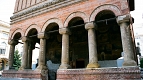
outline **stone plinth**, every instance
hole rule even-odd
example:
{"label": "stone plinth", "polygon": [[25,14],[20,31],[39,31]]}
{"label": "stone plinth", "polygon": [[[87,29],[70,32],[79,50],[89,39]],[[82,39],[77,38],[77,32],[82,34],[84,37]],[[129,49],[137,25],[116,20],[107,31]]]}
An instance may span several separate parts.
{"label": "stone plinth", "polygon": [[129,68],[125,67],[127,68],[105,68],[89,69],[66,69],[68,70],[64,69],[59,69],[57,72],[57,80],[139,80],[141,79],[140,72],[139,68],[137,67],[127,67]]}
{"label": "stone plinth", "polygon": [[2,74],[2,77],[5,78],[24,78],[28,79],[41,80],[49,80],[47,79],[48,77],[48,71],[46,70],[40,71],[26,70],[22,70],[18,71],[14,70],[4,70]]}

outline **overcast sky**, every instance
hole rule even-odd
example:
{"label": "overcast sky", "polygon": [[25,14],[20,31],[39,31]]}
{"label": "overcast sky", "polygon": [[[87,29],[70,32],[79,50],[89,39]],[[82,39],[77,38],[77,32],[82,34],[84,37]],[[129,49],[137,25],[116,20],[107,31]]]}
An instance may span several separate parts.
{"label": "overcast sky", "polygon": [[17,0],[0,0],[0,20],[10,23],[10,16],[12,16],[13,15],[15,2]]}
{"label": "overcast sky", "polygon": [[[16,0],[0,0],[0,20],[10,23],[10,17],[13,15],[15,3]],[[141,22],[143,22],[142,16],[143,12],[143,0],[135,0],[135,11],[131,12],[131,13],[135,20],[136,25],[137,24]]]}
{"label": "overcast sky", "polygon": [[143,0],[135,0],[135,10],[131,12],[132,17],[133,17],[135,21],[134,25],[135,24],[143,23]]}

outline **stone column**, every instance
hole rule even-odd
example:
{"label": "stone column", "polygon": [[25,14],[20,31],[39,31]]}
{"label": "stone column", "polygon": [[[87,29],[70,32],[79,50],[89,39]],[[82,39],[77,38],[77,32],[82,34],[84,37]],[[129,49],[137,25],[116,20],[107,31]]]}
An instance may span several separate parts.
{"label": "stone column", "polygon": [[62,34],[62,53],[61,60],[61,64],[59,68],[60,69],[67,69],[72,67],[69,65],[69,36],[70,32],[68,28],[61,28],[63,29],[59,29],[59,33]]}
{"label": "stone column", "polygon": [[47,70],[46,61],[45,60],[46,56],[45,58],[46,50],[46,39],[48,39],[48,36],[43,32],[42,32],[38,34],[38,38],[40,39],[40,48],[39,57],[38,68],[37,66],[36,70]]}
{"label": "stone column", "polygon": [[124,54],[124,59],[123,66],[137,66],[136,62],[134,60],[134,53],[133,48],[134,50],[133,45],[130,29],[130,21],[129,23],[130,19],[130,15],[128,14],[129,15],[118,16],[117,18],[117,22],[120,26],[121,35],[122,43],[123,50]]}
{"label": "stone column", "polygon": [[9,69],[12,69],[14,60],[14,56],[15,46],[16,45],[18,44],[18,40],[11,40],[7,43],[10,45],[9,55],[9,59],[8,63],[9,65]]}
{"label": "stone column", "polygon": [[33,45],[31,41],[29,42],[28,51],[28,59],[27,68],[29,69],[33,68],[31,67],[32,65],[32,52],[33,48],[32,50]]}
{"label": "stone column", "polygon": [[91,23],[86,23],[85,25],[85,29],[88,30],[88,40],[89,54],[89,65],[88,63],[87,68],[99,68],[100,66],[98,63],[97,49],[96,38],[95,31],[95,27],[93,22],[89,22]]}
{"label": "stone column", "polygon": [[21,68],[20,66],[19,70],[23,70],[27,68],[28,58],[28,43],[29,39],[25,36],[23,37],[22,38],[22,42],[24,42],[23,47],[23,49],[22,59]]}

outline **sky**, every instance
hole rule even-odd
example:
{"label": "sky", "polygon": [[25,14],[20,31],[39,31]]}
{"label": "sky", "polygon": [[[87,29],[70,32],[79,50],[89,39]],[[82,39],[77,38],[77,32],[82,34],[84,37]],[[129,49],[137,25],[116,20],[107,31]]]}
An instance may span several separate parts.
{"label": "sky", "polygon": [[[16,0],[0,0],[0,20],[10,23],[10,17],[13,15],[15,3]],[[143,1],[143,0],[134,0],[135,2],[135,11],[132,11],[131,14],[133,16],[135,20],[135,24],[138,24],[142,22],[140,21],[143,21],[142,17],[143,11],[142,7],[143,9],[143,3],[142,5]]]}
{"label": "sky", "polygon": [[0,0],[0,20],[1,20],[5,22],[10,23],[10,17],[13,15],[15,3],[16,0]]}
{"label": "sky", "polygon": [[135,10],[131,12],[131,14],[135,21],[134,24],[138,24],[143,23],[143,0],[134,0],[135,2]]}

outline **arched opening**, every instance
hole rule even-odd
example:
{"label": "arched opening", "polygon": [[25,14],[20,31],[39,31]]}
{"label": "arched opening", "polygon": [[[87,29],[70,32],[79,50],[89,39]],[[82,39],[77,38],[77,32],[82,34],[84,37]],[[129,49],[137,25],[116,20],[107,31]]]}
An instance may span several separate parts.
{"label": "arched opening", "polygon": [[58,70],[61,63],[61,55],[62,47],[61,49],[62,45],[62,36],[63,35],[59,34],[59,25],[56,23],[50,23],[45,30],[46,36],[47,34],[49,38],[46,40],[46,61],[48,68],[48,75],[50,80],[56,80],[56,78],[57,68]]}
{"label": "arched opening", "polygon": [[47,47],[46,45],[47,49],[47,57],[46,55],[47,62],[49,59],[52,63],[56,64],[60,64],[61,62],[61,52],[62,40],[62,36],[60,35],[58,29],[59,31],[59,27],[58,24],[54,23],[50,23],[52,24],[49,24],[45,31],[46,33],[49,37],[49,39],[47,39]]}
{"label": "arched opening", "polygon": [[[40,44],[40,39],[37,38],[38,31],[34,28],[33,28],[28,32],[27,36],[29,40],[28,41],[28,53],[27,60],[28,58],[27,63],[27,67],[28,69],[32,69],[32,70],[36,69],[37,66],[35,65],[38,64],[37,57],[38,59],[39,53],[39,46],[36,46]],[[36,51],[36,52],[35,53],[35,51]]]}
{"label": "arched opening", "polygon": [[[19,53],[20,52],[24,50],[20,49],[19,50],[19,46],[22,46],[23,44],[21,40],[22,35],[20,34],[22,33],[18,32],[14,35],[13,40],[18,41],[18,43],[19,44],[15,45],[15,52],[17,49]],[[21,53],[19,54],[21,55]],[[23,56],[21,56],[21,57],[22,57]]]}
{"label": "arched opening", "polygon": [[[99,12],[95,18],[95,22],[97,25],[96,35],[97,39],[96,37],[97,41],[97,47],[98,57],[99,63],[101,66],[102,67],[116,67],[118,66],[116,62],[117,62],[116,60],[121,57],[121,54],[123,50],[122,49],[122,44],[121,39],[120,28],[117,23],[116,20],[114,13],[110,11],[105,10],[100,12]],[[107,64],[102,64],[103,62]]]}
{"label": "arched opening", "polygon": [[85,68],[85,67],[88,63],[88,46],[87,35],[87,31],[85,30],[84,23],[83,19],[79,17],[74,17],[76,18],[71,19],[68,25],[70,29],[71,33],[69,40],[70,40],[69,43],[69,52],[70,66],[73,68]]}
{"label": "arched opening", "polygon": [[14,35],[13,39],[16,40],[20,40],[21,36],[21,34],[22,33],[18,32]]}
{"label": "arched opening", "polygon": [[[14,69],[12,68],[16,69],[16,67],[19,68],[20,67],[19,63],[17,66],[16,62],[15,58],[14,60],[16,53],[17,51],[20,56],[21,54],[19,52],[24,50],[20,49],[19,50],[19,46],[22,46],[22,41],[21,40],[22,34],[20,32],[16,32],[18,33],[14,34],[13,38],[14,42],[19,42],[15,44],[11,44],[14,45],[14,50],[13,54],[15,54],[10,56],[13,58],[13,59],[8,59],[10,60],[8,61],[13,60],[13,62],[10,68],[11,68]],[[18,59],[19,60],[20,60],[22,56]],[[12,56],[13,56],[14,57],[12,57]],[[15,67],[15,65],[16,65],[16,66]]]}

